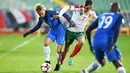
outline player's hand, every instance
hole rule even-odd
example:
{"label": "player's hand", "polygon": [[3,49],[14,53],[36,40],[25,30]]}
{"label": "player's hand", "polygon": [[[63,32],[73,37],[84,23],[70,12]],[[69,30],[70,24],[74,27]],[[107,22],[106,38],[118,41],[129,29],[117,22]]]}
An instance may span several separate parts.
{"label": "player's hand", "polygon": [[26,36],[30,33],[27,32],[23,34],[23,37],[26,38]]}
{"label": "player's hand", "polygon": [[75,27],[75,23],[73,21],[69,21],[69,27]]}
{"label": "player's hand", "polygon": [[57,15],[53,15],[52,17],[55,19],[61,18]]}
{"label": "player's hand", "polygon": [[113,50],[114,45],[113,43],[108,50],[108,52],[111,52],[112,48]]}

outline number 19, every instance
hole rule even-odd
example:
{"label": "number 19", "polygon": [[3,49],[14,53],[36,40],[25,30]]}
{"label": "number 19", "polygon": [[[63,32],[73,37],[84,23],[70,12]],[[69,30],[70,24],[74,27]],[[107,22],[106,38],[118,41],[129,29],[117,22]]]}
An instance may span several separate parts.
{"label": "number 19", "polygon": [[[113,17],[111,16],[103,16],[101,17],[101,21],[99,27],[100,28],[104,28],[105,29],[109,27],[113,20]],[[105,24],[105,26],[102,25]]]}

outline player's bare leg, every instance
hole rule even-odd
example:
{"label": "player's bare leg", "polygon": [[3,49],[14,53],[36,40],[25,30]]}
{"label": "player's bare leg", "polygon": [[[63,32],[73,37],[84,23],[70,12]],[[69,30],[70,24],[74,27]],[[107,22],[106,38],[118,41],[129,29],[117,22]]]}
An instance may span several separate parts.
{"label": "player's bare leg", "polygon": [[67,52],[69,51],[69,48],[70,44],[75,40],[67,40],[65,43],[65,47],[63,52],[62,53],[61,64],[63,64],[64,60],[66,57]]}
{"label": "player's bare leg", "polygon": [[125,67],[124,69],[122,62],[120,61],[122,60],[115,60],[117,61],[113,61],[113,63],[116,68],[118,72],[119,73],[126,73]]}
{"label": "player's bare leg", "polygon": [[56,56],[57,54],[57,63],[55,67],[54,71],[59,71],[60,69],[60,64],[62,53],[61,48],[62,50],[62,45],[57,44],[56,46],[57,52]]}
{"label": "player's bare leg", "polygon": [[66,55],[69,49],[69,45],[66,43],[65,42],[65,47],[63,52],[62,52],[61,65],[63,64],[64,60],[66,57]]}
{"label": "player's bare leg", "polygon": [[44,51],[44,54],[46,61],[44,62],[49,63],[50,63],[50,51],[51,53],[49,45],[53,42],[52,41],[50,38],[45,38],[44,43],[44,49],[43,47]]}
{"label": "player's bare leg", "polygon": [[85,41],[85,37],[83,36],[81,36],[77,38],[78,43],[75,47],[75,48],[70,56],[68,64],[71,66],[72,66],[73,62],[72,58],[80,51]]}

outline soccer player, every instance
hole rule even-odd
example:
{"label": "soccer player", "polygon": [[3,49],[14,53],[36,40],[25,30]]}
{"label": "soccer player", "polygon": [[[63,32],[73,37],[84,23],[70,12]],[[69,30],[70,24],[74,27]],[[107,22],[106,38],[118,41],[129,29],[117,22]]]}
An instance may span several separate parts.
{"label": "soccer player", "polygon": [[[88,41],[91,51],[94,55],[97,60],[97,62],[92,63],[89,67],[81,71],[81,73],[89,73],[94,71],[104,66],[105,64],[105,60],[104,56],[106,55],[109,61],[113,63],[113,64],[116,68],[118,72],[119,73],[126,73],[126,71],[121,61],[121,53],[116,44],[119,34],[121,27],[123,23],[123,21],[122,23],[123,18],[121,14],[119,14],[120,10],[120,5],[117,3],[112,3],[111,6],[110,12],[101,14],[89,27],[86,32]],[[93,45],[91,42],[91,31],[96,28],[97,28],[97,30],[94,36]]]}
{"label": "soccer player", "polygon": [[[44,53],[46,61],[44,62],[49,63],[50,63],[50,49],[49,45],[56,40],[57,57],[58,61],[54,70],[57,71],[58,71],[60,66],[59,62],[60,64],[61,54],[61,50],[64,43],[66,32],[66,30],[64,26],[60,20],[61,19],[56,19],[52,17],[55,17],[57,15],[58,17],[58,13],[55,11],[50,10],[46,10],[45,6],[44,6],[41,4],[37,4],[35,8],[36,11],[40,17],[39,16],[39,20],[36,26],[27,32],[26,33],[25,32],[23,36],[25,37],[31,33],[35,32],[37,30],[41,27],[42,23],[44,22],[49,25],[50,29],[51,28],[49,32],[44,41]],[[69,19],[66,15],[65,13],[64,16]]]}
{"label": "soccer player", "polygon": [[70,56],[68,63],[71,67],[73,63],[72,59],[81,49],[85,41],[84,33],[84,29],[87,23],[90,18],[97,18],[96,14],[95,13],[92,9],[92,1],[90,0],[86,0],[85,3],[85,5],[73,6],[66,6],[60,11],[59,16],[60,17],[66,12],[69,10],[72,11],[73,15],[72,13],[72,17],[70,21],[69,20],[69,24],[74,25],[73,27],[68,27],[67,30],[66,41],[64,50],[62,54],[61,64],[63,64],[63,62],[69,49],[69,47],[73,42],[75,38],[78,42],[75,46],[75,47],[71,55]]}

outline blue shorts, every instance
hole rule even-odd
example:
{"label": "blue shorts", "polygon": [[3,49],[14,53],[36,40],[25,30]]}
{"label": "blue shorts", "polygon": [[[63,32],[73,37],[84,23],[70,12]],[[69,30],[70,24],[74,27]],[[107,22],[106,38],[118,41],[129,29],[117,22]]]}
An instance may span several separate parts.
{"label": "blue shorts", "polygon": [[46,37],[46,38],[50,38],[53,42],[56,40],[56,44],[63,45],[65,40],[65,36],[66,34],[65,30],[50,30],[50,31]]}
{"label": "blue shorts", "polygon": [[122,58],[121,52],[120,51],[117,46],[114,46],[114,47],[111,52],[108,52],[108,50],[104,51],[106,50],[96,49],[96,46],[94,49],[94,54],[96,58],[98,61],[102,61],[106,55],[107,59],[108,57],[109,62],[111,62],[117,60],[121,60]]}

